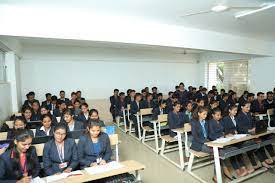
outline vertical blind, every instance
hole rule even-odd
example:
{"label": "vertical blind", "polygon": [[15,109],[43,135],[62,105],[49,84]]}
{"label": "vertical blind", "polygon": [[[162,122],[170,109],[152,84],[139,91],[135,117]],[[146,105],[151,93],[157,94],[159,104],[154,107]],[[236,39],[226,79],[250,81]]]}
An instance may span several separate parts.
{"label": "vertical blind", "polygon": [[5,54],[1,49],[0,51],[0,82],[5,82],[6,80],[6,75],[5,60]]}
{"label": "vertical blind", "polygon": [[210,62],[208,65],[208,76],[207,74],[208,80],[208,88],[210,88],[214,85],[216,85],[218,89],[224,88],[227,91],[231,89],[232,90],[236,92],[239,97],[243,92],[244,91],[248,89],[248,61],[246,60],[237,60],[239,61],[234,61],[214,62]]}

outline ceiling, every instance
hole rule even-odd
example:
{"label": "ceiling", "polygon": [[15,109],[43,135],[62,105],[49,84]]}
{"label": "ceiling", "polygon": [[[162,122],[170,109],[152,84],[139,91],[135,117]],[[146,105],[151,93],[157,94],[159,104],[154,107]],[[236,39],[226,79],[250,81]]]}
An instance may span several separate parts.
{"label": "ceiling", "polygon": [[222,3],[231,6],[257,6],[264,2],[271,2],[275,0],[116,0],[112,1],[108,0],[49,0],[45,1],[31,0],[1,0],[0,5],[6,5],[20,7],[28,7],[33,6],[33,8],[57,8],[61,10],[64,9],[76,9],[89,12],[96,12],[111,15],[133,17],[148,21],[153,21],[159,23],[178,25],[220,32],[247,37],[252,37],[252,38],[275,41],[275,23],[274,19],[275,15],[275,7],[265,11],[239,19],[235,19],[233,15],[237,12],[234,10],[218,13],[213,13],[193,16],[191,17],[181,17],[182,15],[211,9],[212,6]]}

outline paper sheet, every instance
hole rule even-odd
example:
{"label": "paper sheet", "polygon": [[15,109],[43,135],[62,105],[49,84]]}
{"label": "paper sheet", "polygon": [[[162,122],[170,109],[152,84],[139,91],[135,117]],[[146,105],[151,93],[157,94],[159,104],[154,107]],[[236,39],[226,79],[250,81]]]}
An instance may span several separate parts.
{"label": "paper sheet", "polygon": [[47,183],[45,181],[38,176],[38,177],[33,178],[30,183]]}
{"label": "paper sheet", "polygon": [[234,139],[239,139],[247,136],[247,134],[235,134],[234,137]]}
{"label": "paper sheet", "polygon": [[217,143],[225,143],[234,139],[234,137],[229,137],[225,138],[220,138],[215,140],[214,142]]}
{"label": "paper sheet", "polygon": [[79,169],[78,171],[74,171],[70,173],[62,173],[58,175],[54,175],[46,177],[47,182],[52,182],[62,179],[72,176],[77,175],[83,175],[83,174]]}
{"label": "paper sheet", "polygon": [[122,165],[119,163],[115,161],[108,163],[105,165],[98,166],[94,167],[85,168],[85,169],[88,173],[92,175],[106,172],[122,168],[125,166],[123,165]]}

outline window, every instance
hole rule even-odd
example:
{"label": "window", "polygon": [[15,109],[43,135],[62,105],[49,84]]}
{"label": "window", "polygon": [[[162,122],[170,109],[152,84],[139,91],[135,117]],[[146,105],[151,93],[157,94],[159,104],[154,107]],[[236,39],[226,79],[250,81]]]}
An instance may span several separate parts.
{"label": "window", "polygon": [[4,52],[0,50],[0,82],[5,82],[6,80],[6,74],[5,59],[5,52]]}
{"label": "window", "polygon": [[216,85],[219,91],[222,87],[223,88],[227,91],[231,89],[236,92],[238,96],[242,95],[243,91],[247,90],[248,88],[248,61],[246,60],[237,60],[239,61],[234,61],[214,62],[209,62],[208,67],[208,88],[210,88],[214,85]]}

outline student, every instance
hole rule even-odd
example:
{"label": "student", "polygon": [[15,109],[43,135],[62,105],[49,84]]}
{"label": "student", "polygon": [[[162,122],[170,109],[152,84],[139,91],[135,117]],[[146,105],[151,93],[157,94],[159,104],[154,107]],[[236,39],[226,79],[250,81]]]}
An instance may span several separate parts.
{"label": "student", "polygon": [[65,125],[61,123],[54,127],[54,133],[53,131],[54,138],[45,144],[43,152],[43,159],[44,171],[48,176],[65,172],[65,173],[69,173],[77,168],[79,162],[78,160],[78,156],[77,147],[74,140],[75,139],[67,138],[67,129]]}
{"label": "student", "polygon": [[192,92],[190,96],[189,100],[192,100],[194,103],[196,100],[196,93],[197,91],[195,87],[192,87]]}
{"label": "student", "polygon": [[40,171],[40,166],[35,147],[31,146],[33,135],[30,130],[25,129],[21,129],[17,131],[14,140],[8,148],[0,157],[0,182],[10,182],[27,183],[31,182],[31,179],[37,177]]}
{"label": "student", "polygon": [[142,97],[140,93],[137,93],[135,96],[135,101],[131,102],[130,111],[131,115],[130,118],[133,122],[135,127],[135,134],[138,138],[138,125],[137,120],[135,114],[137,114],[139,112],[141,105],[141,101]]}
{"label": "student", "polygon": [[2,123],[1,125],[0,123],[0,132],[9,132],[10,131],[9,127],[6,123]]}
{"label": "student", "polygon": [[73,104],[73,108],[74,116],[76,117],[81,114],[81,110],[80,105],[81,107],[81,102],[79,100],[75,100]]}
{"label": "student", "polygon": [[55,117],[59,117],[63,118],[64,109],[65,111],[67,107],[66,104],[66,102],[62,100],[61,100],[59,101],[58,102],[58,108],[55,108],[53,111],[53,115],[57,116]]}
{"label": "student", "polygon": [[188,101],[185,106],[185,111],[184,109],[183,113],[187,118],[189,123],[190,121],[191,123],[192,115],[192,102],[190,101]]}
{"label": "student", "polygon": [[[240,111],[237,117],[237,129],[238,133],[243,134],[255,134],[255,125],[252,120],[252,117],[250,111],[250,105],[252,105],[248,102],[246,102],[241,105],[241,107],[242,111]],[[260,147],[255,153],[257,157],[263,166],[267,168],[270,168],[270,166],[268,166],[274,162],[268,158],[265,152],[265,151],[264,147]],[[265,145],[266,150],[270,153],[271,156],[275,161],[274,156],[274,151],[272,145],[267,145],[266,147]],[[253,158],[254,157],[249,157],[254,169],[256,169],[258,168],[257,164]]]}
{"label": "student", "polygon": [[141,100],[140,108],[142,109],[149,108],[153,108],[154,107],[153,96],[151,93],[148,93],[146,97],[146,100],[142,101]]}
{"label": "student", "polygon": [[69,103],[69,99],[67,98],[65,98],[65,91],[61,90],[59,93],[60,99],[59,97],[58,101],[64,101],[66,104],[67,106]]}
{"label": "student", "polygon": [[[213,109],[217,108],[219,106],[219,102],[215,100],[211,100],[209,104],[209,109],[207,119],[208,120],[212,119],[212,113]],[[224,115],[224,113],[221,114]]]}
{"label": "student", "polygon": [[41,106],[40,110],[40,114],[41,116],[47,114],[51,116],[52,121],[52,125],[55,126],[57,123],[58,125],[58,122],[55,116],[51,114],[48,108],[46,107],[48,106]]}
{"label": "student", "polygon": [[[222,119],[221,124],[223,126],[224,132],[225,137],[229,137],[234,135],[238,133],[237,130],[237,124],[236,120],[237,108],[239,108],[235,105],[231,105],[228,110],[228,114]],[[249,170],[246,169],[242,155],[241,154],[236,156],[238,163],[239,164],[236,164],[232,163],[234,169],[235,169],[237,176],[241,177],[247,175],[247,174],[252,172],[251,169]],[[248,152],[248,154],[250,153],[250,156],[254,156],[253,153],[253,152]],[[239,147],[242,147],[238,145],[237,147],[241,148]]]}
{"label": "student", "polygon": [[115,112],[116,104],[117,104],[119,99],[119,95],[117,94],[119,94],[119,90],[118,89],[114,89],[114,93],[112,97],[111,95],[110,99],[109,97],[111,105],[110,106],[110,113],[111,113],[113,118],[113,122],[115,122]]}
{"label": "student", "polygon": [[201,98],[197,99],[195,104],[193,106],[193,112],[197,107],[201,107],[205,106],[205,102],[204,104],[205,101],[202,99]]}
{"label": "student", "polygon": [[100,121],[98,110],[94,109],[91,109],[89,112],[89,119],[90,117],[89,123],[93,122],[98,123],[99,126],[101,127],[105,127],[105,125],[103,121],[101,119]]}
{"label": "student", "polygon": [[32,91],[30,92],[26,95],[27,99],[28,100],[25,100],[23,105],[22,108],[22,109],[26,107],[32,107],[32,103],[35,101],[37,101],[39,104],[39,101],[35,99],[35,93]]}
{"label": "student", "polygon": [[185,87],[184,83],[181,82],[179,85],[179,89],[175,92],[177,93],[180,104],[183,105],[188,101],[188,94],[187,89],[186,91],[184,87]]}
{"label": "student", "polygon": [[228,100],[229,97],[227,93],[224,93],[222,97],[222,100],[219,101],[219,106],[223,114],[224,114],[227,109],[229,108],[230,104]]}
{"label": "student", "polygon": [[207,95],[207,103],[205,104],[209,105],[212,100],[216,100],[214,98],[215,94],[213,90],[210,90]]}
{"label": "student", "polygon": [[51,106],[51,97],[52,97],[51,93],[47,93],[45,94],[46,100],[42,102],[41,106],[47,106],[49,109]]}
{"label": "student", "polygon": [[68,109],[64,111],[64,119],[66,126],[67,124],[68,130],[69,131],[75,131],[82,130],[84,129],[84,125],[83,122],[78,121],[74,120],[72,111],[69,109]]}
{"label": "student", "polygon": [[155,100],[157,99],[158,89],[157,87],[152,87],[152,99]]}
{"label": "student", "polygon": [[81,169],[84,169],[86,167],[91,167],[100,165],[104,165],[110,161],[111,159],[112,152],[109,137],[106,133],[102,132],[101,133],[101,128],[99,124],[94,122],[88,124],[86,135],[80,137],[80,139],[78,145],[78,154],[80,166]]}
{"label": "student", "polygon": [[146,99],[147,93],[145,89],[142,89],[141,91],[142,97],[142,101],[145,101]]}
{"label": "student", "polygon": [[44,136],[52,136],[53,134],[52,120],[52,116],[49,114],[45,114],[41,116],[42,126],[37,128],[36,130],[35,137]]}
{"label": "student", "polygon": [[77,100],[77,96],[75,92],[71,92],[71,99],[69,103],[73,105],[74,105],[75,101]]}
{"label": "student", "polygon": [[175,102],[177,103],[174,103],[173,111],[169,112],[168,115],[168,124],[170,131],[170,135],[171,137],[175,137],[176,135],[176,133],[171,130],[173,129],[181,128],[183,127],[185,122],[188,122],[187,116],[185,116],[181,111],[180,113],[181,105],[179,102]]}
{"label": "student", "polygon": [[173,109],[174,103],[178,102],[178,94],[174,93],[173,94],[170,101],[168,98],[167,103],[167,113],[171,112],[169,111],[173,111]]}
{"label": "student", "polygon": [[57,108],[58,108],[57,104],[58,102],[57,95],[56,97],[55,95],[51,97],[51,104],[49,108],[48,108],[51,112],[52,110],[52,115],[53,113],[53,111]]}
{"label": "student", "polygon": [[225,93],[225,89],[221,89],[220,92],[220,93],[217,97],[218,102],[219,101],[223,99],[222,98]]}
{"label": "student", "polygon": [[120,92],[119,95],[119,100],[117,102],[115,110],[116,122],[119,123],[120,119],[123,115],[123,110],[127,109],[127,104],[125,98],[125,94],[124,92]]}
{"label": "student", "polygon": [[32,108],[27,106],[28,107],[23,108],[22,112],[22,116],[23,116],[26,122],[30,122],[32,118]]}
{"label": "student", "polygon": [[85,98],[82,97],[82,92],[80,91],[78,91],[76,92],[77,98],[81,103],[85,103]]}
{"label": "student", "polygon": [[87,103],[82,103],[80,107],[81,109],[81,113],[76,117],[75,118],[76,120],[82,122],[85,127],[87,122],[88,122],[89,118],[89,107]]}
{"label": "student", "polygon": [[198,98],[196,99],[200,99],[204,100],[204,103],[206,107],[208,104],[208,98],[207,93],[206,95],[207,89],[206,88],[202,88],[202,90],[198,93],[196,97]]}
{"label": "student", "polygon": [[234,105],[237,103],[237,96],[236,92],[232,91],[228,98],[229,106]]}
{"label": "student", "polygon": [[244,91],[242,95],[239,99],[239,105],[240,105],[247,101],[247,97],[249,92],[248,91]]}
{"label": "student", "polygon": [[[14,139],[16,132],[20,129],[26,129],[26,125],[27,123],[24,117],[20,116],[17,116],[14,120],[14,126],[12,130],[8,131],[7,138],[8,139]],[[31,132],[32,134],[32,131]]]}
{"label": "student", "polygon": [[163,100],[163,94],[162,93],[158,93],[157,96],[157,100],[154,100],[154,104],[153,107],[155,107],[159,106],[159,105]]}
{"label": "student", "polygon": [[32,112],[31,121],[39,121],[41,117],[40,112],[40,106],[38,102],[36,101],[35,100],[32,104]]}
{"label": "student", "polygon": [[160,106],[158,106],[154,108],[153,109],[152,114],[153,112],[152,119],[158,119],[158,115],[167,114],[166,105],[166,101],[163,100],[159,105]]}
{"label": "student", "polygon": [[260,92],[258,92],[257,95],[257,99],[252,102],[251,107],[251,111],[253,114],[254,115],[261,114],[266,112],[264,108],[264,93]]}
{"label": "student", "polygon": [[129,94],[126,98],[126,103],[129,104],[130,104],[135,101],[135,97],[136,93],[135,90],[131,90]]}
{"label": "student", "polygon": [[266,93],[266,99],[264,101],[264,109],[266,110],[270,109],[274,109],[275,107],[275,101],[274,100],[272,91],[270,91]]}

